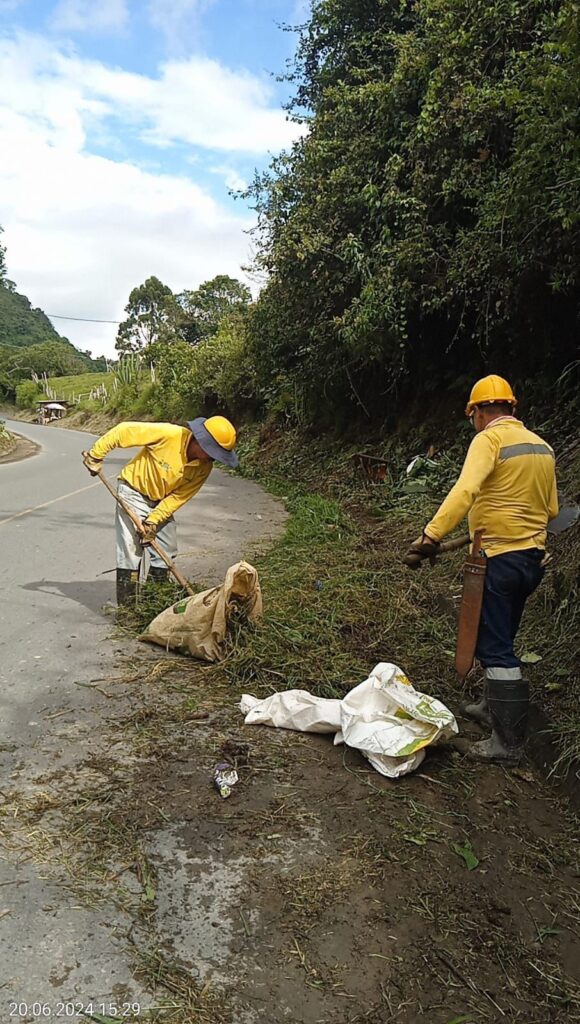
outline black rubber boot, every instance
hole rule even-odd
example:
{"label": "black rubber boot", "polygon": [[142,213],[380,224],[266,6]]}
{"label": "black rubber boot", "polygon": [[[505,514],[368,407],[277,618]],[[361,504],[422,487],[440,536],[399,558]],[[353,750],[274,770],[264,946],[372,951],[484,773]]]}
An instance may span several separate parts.
{"label": "black rubber boot", "polygon": [[487,679],[487,696],[492,725],[492,734],[490,738],[476,743],[470,748],[468,756],[474,760],[507,764],[517,764],[522,755],[527,725],[529,701],[529,684],[526,680]]}
{"label": "black rubber boot", "polygon": [[150,566],[148,576],[148,582],[155,583],[162,583],[167,581],[169,577],[169,571],[167,568],[161,567]]}
{"label": "black rubber boot", "polygon": [[466,703],[461,705],[460,710],[464,717],[474,721],[485,728],[491,728],[492,724],[489,709],[487,697],[487,678],[483,683],[483,694],[481,700],[476,703]]}
{"label": "black rubber boot", "polygon": [[139,569],[134,570],[117,568],[116,573],[116,593],[118,606],[135,606],[137,598],[137,594],[139,575]]}

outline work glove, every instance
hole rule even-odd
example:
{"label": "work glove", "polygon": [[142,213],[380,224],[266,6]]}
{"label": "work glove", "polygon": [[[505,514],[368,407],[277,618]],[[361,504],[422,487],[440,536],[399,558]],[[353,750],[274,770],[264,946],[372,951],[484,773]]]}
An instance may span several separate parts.
{"label": "work glove", "polygon": [[407,567],[417,569],[424,559],[429,559],[432,565],[434,564],[440,548],[440,542],[432,540],[424,533],[412,543],[407,550],[403,558],[403,562]]}
{"label": "work glove", "polygon": [[157,529],[157,525],[146,520],[142,521],[142,532],[140,536],[140,541],[143,546],[145,546],[156,540]]}
{"label": "work glove", "polygon": [[83,463],[89,472],[93,477],[99,475],[103,467],[103,460],[93,458],[89,452],[83,452]]}

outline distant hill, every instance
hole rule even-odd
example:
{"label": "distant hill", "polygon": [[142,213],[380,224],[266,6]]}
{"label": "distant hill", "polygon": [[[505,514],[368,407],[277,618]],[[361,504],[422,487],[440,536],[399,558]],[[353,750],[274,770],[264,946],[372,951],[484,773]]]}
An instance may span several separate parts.
{"label": "distant hill", "polygon": [[6,281],[0,281],[0,345],[12,347],[25,347],[49,341],[60,341],[70,344],[67,340],[60,336],[42,310],[33,308],[27,297],[17,292],[12,284]]}

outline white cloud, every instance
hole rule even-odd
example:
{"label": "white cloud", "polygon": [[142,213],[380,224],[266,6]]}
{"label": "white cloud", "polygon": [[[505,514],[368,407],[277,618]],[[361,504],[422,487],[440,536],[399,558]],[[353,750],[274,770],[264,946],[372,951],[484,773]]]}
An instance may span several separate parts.
{"label": "white cloud", "polygon": [[127,0],[59,0],[51,18],[51,23],[54,28],[61,31],[76,32],[94,31],[99,32],[113,32],[123,30],[127,25],[129,13],[127,4]]}
{"label": "white cloud", "polygon": [[160,147],[183,143],[207,149],[256,154],[275,152],[290,145],[301,129],[288,120],[273,98],[270,81],[245,71],[234,71],[207,57],[195,56],[185,60],[170,60],[162,65],[157,77],[130,72],[69,54],[39,37],[23,36],[16,40],[0,39],[0,99],[14,109],[34,113],[53,122],[66,119],[80,132],[109,120],[124,124],[122,135],[137,134],[141,140]]}
{"label": "white cloud", "polygon": [[[53,145],[22,117],[7,118],[0,115],[0,148],[5,155],[0,172],[0,185],[9,275],[33,302],[53,314],[120,320],[130,289],[154,273],[175,290],[194,286],[222,271],[240,277],[240,265],[247,260],[249,218],[229,213],[194,183],[178,176],[149,174],[136,166],[70,150],[64,145]],[[56,321],[54,326],[81,347],[113,353],[115,327],[84,325]]]}
{"label": "white cloud", "polygon": [[[241,276],[240,266],[248,260],[250,216],[219,203],[189,177],[146,170],[127,160],[117,161],[87,151],[86,138],[96,125],[111,126],[111,117],[131,116],[138,125],[137,106],[139,96],[158,97],[158,117],[164,104],[171,105],[168,92],[162,102],[152,79],[115,72],[50,50],[45,41],[27,37],[19,42],[0,42],[0,222],[5,229],[9,275],[34,303],[51,314],[120,320],[130,289],[154,273],[175,290],[194,286],[220,272]],[[55,321],[57,328],[81,347],[113,354],[115,327]],[[123,94],[122,104],[115,98],[114,82]],[[118,134],[131,135],[126,123]],[[252,92],[249,88],[246,101],[251,104]],[[179,137],[176,114],[175,138]]]}
{"label": "white cloud", "polygon": [[247,188],[248,182],[239,173],[236,169],[229,166],[220,164],[212,166],[208,168],[210,172],[222,178],[226,185],[227,189],[236,192],[242,191]]}
{"label": "white cloud", "polygon": [[162,33],[170,50],[179,52],[188,46],[199,31],[201,16],[216,0],[149,0],[148,7],[149,18],[153,27]]}
{"label": "white cloud", "polygon": [[234,71],[205,56],[193,56],[186,60],[169,60],[161,66],[159,76],[155,78],[131,72],[109,68],[101,63],[61,57],[58,71],[72,83],[82,81],[87,95],[113,105],[115,116],[131,122],[144,141],[161,147],[183,142],[209,149],[255,153],[276,152],[290,144],[297,134],[297,126],[288,121],[283,111],[273,102],[271,86],[268,80],[243,71]]}

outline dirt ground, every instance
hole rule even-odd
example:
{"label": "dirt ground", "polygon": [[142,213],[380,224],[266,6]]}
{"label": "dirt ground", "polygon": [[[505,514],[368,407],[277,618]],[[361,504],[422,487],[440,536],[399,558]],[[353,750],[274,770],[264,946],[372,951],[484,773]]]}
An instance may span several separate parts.
{"label": "dirt ground", "polygon": [[[430,751],[418,772],[395,782],[380,777],[358,753],[333,746],[331,739],[245,726],[237,705],[242,694],[222,667],[202,666],[131,641],[114,677],[92,681],[92,692],[100,698],[100,748],[71,772],[58,768],[36,779],[34,796],[25,802],[5,797],[3,821],[22,858],[33,859],[73,894],[79,907],[116,905],[130,925],[118,933],[119,949],[130,954],[135,980],[151,999],[134,1020],[174,1024],[495,1024],[565,1024],[580,1020],[580,898],[577,823],[556,792],[528,763],[513,772],[473,765],[448,745]],[[323,547],[318,533],[304,534],[306,557],[290,592],[293,604],[329,601],[320,659],[335,658],[331,629],[346,631],[370,672],[376,660],[368,636],[374,631],[384,649],[399,648],[404,668],[442,628],[439,659],[430,662],[434,694],[441,697],[443,645],[448,641],[434,597],[432,619],[394,619],[389,631],[369,628],[373,607],[386,605],[384,579],[395,579],[390,561],[381,570],[381,579],[361,606],[359,588],[340,614],[330,600],[337,577],[331,558],[344,557],[349,535]],[[303,660],[307,630],[296,616],[281,618],[279,599],[267,635],[285,630],[285,645],[274,661],[262,656],[260,676],[275,690],[308,678]],[[224,760],[235,762],[241,779],[228,800],[223,800],[211,783],[214,765]],[[350,541],[358,566],[376,561],[369,535]],[[268,579],[278,567],[284,587],[291,588],[285,548]],[[336,537],[337,527],[323,522],[321,537]],[[460,722],[462,735],[478,735],[476,727]],[[374,540],[388,552],[381,523]],[[409,610],[418,602],[416,591],[408,590]]]}
{"label": "dirt ground", "polygon": [[[236,703],[241,694],[230,692],[218,669],[197,667],[175,657],[158,660],[149,651],[130,680],[104,683],[104,712],[122,692],[127,714],[110,716],[111,746],[132,759],[129,772],[107,757],[83,767],[86,788],[75,799],[74,873],[86,899],[93,885],[108,887],[134,919],[129,938],[134,950],[136,977],[150,989],[159,1014],[140,1018],[192,1024],[363,1024],[416,1024],[485,1024],[504,1021],[538,1024],[580,1021],[580,899],[575,825],[555,794],[527,765],[513,772],[471,765],[448,746],[430,752],[417,774],[392,782],[379,776],[358,753],[333,746],[331,739],[244,725]],[[213,766],[224,759],[236,762],[241,780],[225,801],[211,784]],[[479,865],[467,867],[470,851]]]}

